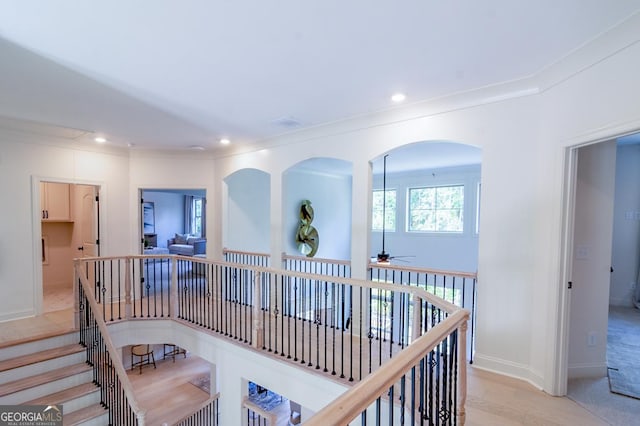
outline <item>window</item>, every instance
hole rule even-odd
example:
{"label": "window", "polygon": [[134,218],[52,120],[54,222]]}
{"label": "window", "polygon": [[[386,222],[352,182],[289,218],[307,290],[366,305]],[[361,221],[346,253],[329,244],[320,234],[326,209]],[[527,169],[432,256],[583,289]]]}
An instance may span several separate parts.
{"label": "window", "polygon": [[413,188],[409,189],[409,220],[408,231],[412,231],[462,233],[463,229],[464,185],[457,185],[455,186],[448,186]]}
{"label": "window", "polygon": [[385,197],[384,194],[385,191],[381,190],[373,190],[372,217],[372,230],[377,231],[383,231],[383,198],[385,198],[386,204],[384,215],[386,216],[385,218],[384,227],[385,231],[395,231],[396,225],[396,191],[387,189]]}
{"label": "window", "polygon": [[203,216],[202,218],[203,211],[202,206],[203,202],[203,198],[192,198],[191,215],[191,227],[190,234],[200,236],[202,236],[202,224]]}

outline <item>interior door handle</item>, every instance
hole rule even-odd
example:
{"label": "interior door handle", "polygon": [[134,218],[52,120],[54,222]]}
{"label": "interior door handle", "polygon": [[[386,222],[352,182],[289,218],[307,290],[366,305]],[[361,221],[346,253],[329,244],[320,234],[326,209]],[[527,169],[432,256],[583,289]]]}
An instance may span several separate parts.
{"label": "interior door handle", "polygon": [[83,248],[85,247],[81,246],[77,248],[78,250],[82,251],[85,249]]}

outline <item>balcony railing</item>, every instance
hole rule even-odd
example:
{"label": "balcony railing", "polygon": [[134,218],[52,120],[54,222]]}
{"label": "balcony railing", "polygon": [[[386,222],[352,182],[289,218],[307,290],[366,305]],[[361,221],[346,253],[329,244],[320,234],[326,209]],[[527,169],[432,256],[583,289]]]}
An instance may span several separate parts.
{"label": "balcony railing", "polygon": [[109,425],[144,425],[144,412],[140,409],[133,392],[130,382],[118,355],[118,351],[111,340],[100,308],[90,285],[85,271],[81,271],[77,264],[74,272],[76,277],[74,291],[77,296],[77,319],[80,339],[79,343],[85,347],[86,363],[92,366],[93,381],[100,389],[100,403],[108,411]]}
{"label": "balcony railing", "polygon": [[470,331],[468,341],[468,361],[473,364],[473,355],[475,343],[476,300],[477,273],[422,268],[371,262],[369,266],[369,280],[376,282],[383,282],[418,287],[470,312]]}
{"label": "balcony railing", "polygon": [[282,253],[282,259],[283,269],[290,271],[295,271],[315,274],[351,278],[351,262],[347,260],[324,259],[320,258],[312,258],[301,256],[295,256]]}
{"label": "balcony railing", "polygon": [[[384,384],[392,383],[384,395],[377,394],[379,409],[373,409],[378,416],[386,412],[393,417],[399,414],[433,420],[435,411],[443,414],[438,424],[455,424],[464,412],[459,399],[461,385],[466,388],[466,311],[416,286],[391,284],[386,280],[372,281],[356,280],[346,277],[282,270],[182,256],[127,256],[119,258],[87,258],[79,260],[86,278],[93,282],[92,288],[105,320],[111,322],[132,318],[144,319],[165,318],[188,322],[206,332],[224,336],[292,363],[323,372],[334,379],[347,383],[366,380],[374,374],[384,374]],[[419,356],[412,365],[395,363],[395,359],[411,348]],[[450,332],[435,342],[421,339],[442,324]],[[401,375],[398,383],[390,382],[383,371]],[[365,413],[372,410],[363,405]],[[368,392],[366,398],[375,396]]]}
{"label": "balcony railing", "polygon": [[243,264],[255,266],[259,266],[266,267],[270,266],[270,256],[268,253],[240,251],[223,248],[223,257],[226,262]]}

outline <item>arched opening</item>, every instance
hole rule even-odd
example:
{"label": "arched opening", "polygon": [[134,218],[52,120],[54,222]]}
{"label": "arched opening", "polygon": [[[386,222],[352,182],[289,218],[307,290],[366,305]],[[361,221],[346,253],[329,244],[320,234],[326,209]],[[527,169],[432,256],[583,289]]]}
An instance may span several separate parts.
{"label": "arched opening", "polygon": [[270,185],[270,174],[256,169],[241,169],[223,179],[227,187],[227,196],[226,209],[223,215],[224,219],[223,232],[223,243],[226,248],[250,252],[270,253],[270,200],[271,196]]}
{"label": "arched opening", "polygon": [[283,230],[283,249],[287,254],[304,255],[297,250],[296,235],[300,224],[299,213],[302,201],[308,200],[314,211],[313,226],[317,231],[319,238],[319,244],[315,256],[322,258],[344,260],[350,259],[351,253],[352,175],[352,166],[350,162],[331,158],[313,158],[298,163],[286,170],[283,174],[282,218]]}
{"label": "arched opening", "polygon": [[[447,141],[430,141],[413,143],[392,150],[372,160],[373,187],[372,202],[371,257],[375,258],[383,250],[390,255],[392,264],[470,272],[477,270],[480,203],[481,149],[473,146]],[[386,177],[384,171],[384,159],[386,155]]]}

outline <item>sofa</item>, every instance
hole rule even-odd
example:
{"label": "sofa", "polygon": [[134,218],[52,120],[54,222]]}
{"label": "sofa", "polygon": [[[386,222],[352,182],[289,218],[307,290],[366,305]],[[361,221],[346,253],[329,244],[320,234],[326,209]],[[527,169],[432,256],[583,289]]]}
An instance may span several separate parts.
{"label": "sofa", "polygon": [[167,247],[169,251],[169,254],[173,254],[185,256],[204,255],[206,251],[206,239],[200,237],[192,236],[188,234],[177,234],[176,232],[175,237],[167,240]]}

